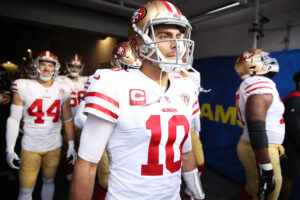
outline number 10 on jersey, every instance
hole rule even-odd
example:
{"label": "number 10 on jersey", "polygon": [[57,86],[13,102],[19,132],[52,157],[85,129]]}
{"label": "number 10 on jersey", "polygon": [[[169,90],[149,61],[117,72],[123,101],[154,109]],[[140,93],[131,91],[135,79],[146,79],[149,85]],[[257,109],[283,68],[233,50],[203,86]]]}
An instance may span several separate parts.
{"label": "number 10 on jersey", "polygon": [[[182,147],[188,136],[190,126],[187,118],[183,115],[173,115],[168,122],[168,137],[166,145],[165,144],[166,159],[164,162],[166,168],[169,172],[173,173],[177,171],[181,168],[181,161]],[[151,136],[148,151],[148,159],[146,165],[141,165],[141,175],[146,176],[156,176],[163,175],[163,164],[159,164],[159,146],[161,142],[161,137],[162,133],[161,126],[161,120],[160,115],[151,115],[146,122],[146,129],[151,131]],[[184,126],[184,136],[180,144],[179,148],[180,154],[180,158],[178,161],[174,161],[174,148],[173,146],[176,140],[177,134],[177,126]]]}

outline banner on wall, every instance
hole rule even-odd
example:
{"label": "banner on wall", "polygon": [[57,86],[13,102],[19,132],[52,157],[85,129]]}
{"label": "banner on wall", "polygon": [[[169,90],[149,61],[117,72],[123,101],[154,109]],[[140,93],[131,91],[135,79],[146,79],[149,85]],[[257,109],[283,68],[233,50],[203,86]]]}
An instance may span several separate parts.
{"label": "banner on wall", "polygon": [[[231,178],[239,182],[244,183],[245,181],[244,171],[238,158],[236,149],[238,141],[242,132],[242,125],[238,118],[237,111],[235,105],[235,93],[241,81],[233,69],[237,56],[228,56],[194,60],[193,67],[197,69],[201,74],[201,83],[204,88],[209,89],[213,89],[208,93],[200,93],[199,98],[201,109],[201,130],[200,137],[203,144],[203,148],[205,156],[205,161],[206,165]],[[300,49],[298,50],[283,51],[277,52],[272,52],[270,55],[278,60],[280,67],[280,71],[273,79],[277,86],[277,88],[282,100],[290,91],[295,89],[295,85],[292,77],[296,72],[300,70]]]}

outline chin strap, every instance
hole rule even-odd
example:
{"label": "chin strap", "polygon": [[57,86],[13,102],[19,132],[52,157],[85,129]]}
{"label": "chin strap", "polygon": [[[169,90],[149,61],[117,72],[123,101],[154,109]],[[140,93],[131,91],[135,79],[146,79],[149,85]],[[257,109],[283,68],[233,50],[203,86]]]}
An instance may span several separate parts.
{"label": "chin strap", "polygon": [[52,76],[46,76],[40,75],[39,77],[42,81],[46,82],[52,79]]}
{"label": "chin strap", "polygon": [[75,78],[79,77],[80,72],[71,72],[69,73],[71,77]]}

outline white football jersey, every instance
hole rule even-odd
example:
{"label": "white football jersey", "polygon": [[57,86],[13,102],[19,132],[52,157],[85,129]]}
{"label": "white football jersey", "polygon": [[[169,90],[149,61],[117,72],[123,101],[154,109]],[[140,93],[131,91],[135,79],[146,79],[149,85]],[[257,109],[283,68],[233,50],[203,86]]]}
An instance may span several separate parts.
{"label": "white football jersey", "polygon": [[[196,88],[195,89],[197,92],[196,96],[198,100],[199,93],[199,89],[201,86],[201,82],[200,73],[199,73],[192,71],[188,71],[187,74],[189,79],[192,81]],[[193,129],[194,127],[197,131],[197,134],[199,138],[199,133],[201,130],[201,125],[200,116],[196,116],[198,117],[193,119],[191,125]],[[199,114],[201,114],[200,112]]]}
{"label": "white football jersey", "polygon": [[181,154],[191,150],[190,125],[191,120],[199,115],[200,111],[195,89],[191,82],[178,75],[170,75],[170,83],[166,92],[155,82],[139,70],[133,69],[128,70],[116,69],[105,69],[103,70],[97,70],[90,81],[91,83],[87,91],[85,108],[84,112],[100,117],[114,123],[115,127],[106,147],[109,158],[109,166],[110,172],[107,199],[131,199],[147,199],[151,200],[156,199],[167,199],[169,200],[180,199],[179,193],[181,181]]}
{"label": "white football jersey", "polygon": [[269,143],[282,144],[284,138],[285,130],[285,125],[283,120],[284,106],[277,91],[275,83],[271,79],[261,76],[250,76],[243,81],[240,86],[236,93],[236,106],[238,110],[239,117],[242,122],[244,126],[242,138],[250,142],[248,130],[245,118],[245,110],[247,99],[250,96],[254,94],[273,94],[273,101],[268,110],[266,118],[266,131]]}
{"label": "white football jersey", "polygon": [[88,79],[88,77],[84,76],[79,76],[77,81],[75,82],[66,76],[58,76],[54,78],[56,79],[54,80],[67,84],[71,89],[70,100],[70,104],[73,118],[74,118],[79,105],[81,101],[84,97],[85,93],[85,86]]}
{"label": "white football jersey", "polygon": [[18,79],[13,82],[12,87],[12,91],[18,93],[21,97],[24,102],[23,116],[24,126],[24,134],[22,138],[22,149],[29,151],[39,152],[43,152],[55,149],[62,146],[62,142],[61,129],[62,125],[61,118],[61,108],[62,104],[66,101],[70,94],[70,89],[67,85],[54,81],[52,87],[45,87],[40,84],[37,80],[33,79]]}
{"label": "white football jersey", "polygon": [[187,73],[188,77],[192,80],[195,85],[196,85],[197,89],[201,87],[201,80],[200,73],[199,73],[192,71],[190,72],[189,70]]}

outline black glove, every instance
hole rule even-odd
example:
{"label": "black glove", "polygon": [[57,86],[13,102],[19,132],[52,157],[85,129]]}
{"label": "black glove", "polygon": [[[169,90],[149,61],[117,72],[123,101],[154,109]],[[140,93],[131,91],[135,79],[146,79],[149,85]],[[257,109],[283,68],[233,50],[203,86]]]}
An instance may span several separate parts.
{"label": "black glove", "polygon": [[262,168],[261,184],[260,191],[256,194],[259,196],[263,195],[267,195],[271,193],[275,188],[274,172],[273,169],[269,170],[263,170]]}

